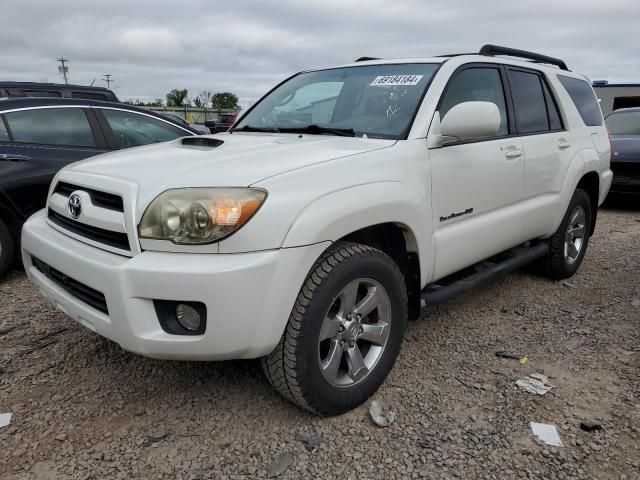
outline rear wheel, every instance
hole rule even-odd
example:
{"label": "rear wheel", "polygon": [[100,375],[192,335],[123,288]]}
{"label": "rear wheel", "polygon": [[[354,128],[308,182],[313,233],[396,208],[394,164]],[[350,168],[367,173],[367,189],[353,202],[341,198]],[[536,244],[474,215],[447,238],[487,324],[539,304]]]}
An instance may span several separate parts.
{"label": "rear wheel", "polygon": [[561,224],[558,229],[549,240],[549,253],[547,271],[552,278],[563,279],[573,276],[582,262],[588,245],[591,228],[591,205],[589,195],[584,191],[578,188],[574,193]]}
{"label": "rear wheel", "polygon": [[5,223],[0,219],[0,278],[2,278],[8,271],[11,266],[15,253],[15,243],[12,235]]}
{"label": "rear wheel", "polygon": [[393,260],[377,249],[354,243],[339,242],[327,250],[312,268],[298,296],[284,333],[276,349],[262,360],[264,370],[271,384],[286,398],[304,408],[319,414],[337,414],[350,410],[363,402],[373,394],[385,379],[394,364],[402,342],[407,318],[407,300],[403,277]]}

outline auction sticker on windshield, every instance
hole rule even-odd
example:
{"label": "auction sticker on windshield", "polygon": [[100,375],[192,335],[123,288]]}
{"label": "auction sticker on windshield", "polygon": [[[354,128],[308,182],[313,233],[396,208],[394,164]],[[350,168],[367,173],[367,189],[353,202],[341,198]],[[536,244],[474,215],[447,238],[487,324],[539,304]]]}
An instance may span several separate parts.
{"label": "auction sticker on windshield", "polygon": [[372,81],[371,86],[414,86],[418,84],[423,77],[423,75],[392,75],[388,76],[378,76]]}

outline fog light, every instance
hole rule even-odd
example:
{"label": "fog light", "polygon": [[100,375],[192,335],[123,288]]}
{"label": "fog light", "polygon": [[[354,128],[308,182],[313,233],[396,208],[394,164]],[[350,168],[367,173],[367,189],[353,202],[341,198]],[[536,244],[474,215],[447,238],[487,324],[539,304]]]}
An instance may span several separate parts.
{"label": "fog light", "polygon": [[201,321],[200,315],[196,309],[188,305],[180,303],[176,308],[176,317],[181,326],[190,331],[195,331],[199,329]]}

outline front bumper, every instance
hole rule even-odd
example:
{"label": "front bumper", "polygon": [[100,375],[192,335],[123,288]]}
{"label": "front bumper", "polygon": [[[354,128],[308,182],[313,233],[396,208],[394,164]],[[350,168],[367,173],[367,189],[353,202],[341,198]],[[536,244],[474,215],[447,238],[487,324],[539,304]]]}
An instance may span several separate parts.
{"label": "front bumper", "polygon": [[640,194],[640,161],[638,162],[611,162],[611,169],[613,172],[613,179],[610,191],[613,193],[631,193]]}
{"label": "front bumper", "polygon": [[[47,225],[44,212],[38,212],[25,223],[22,234],[22,253],[25,269],[30,279],[55,306],[86,327],[120,344],[124,349],[149,357],[184,360],[217,360],[259,357],[272,351],[281,336],[298,293],[311,266],[330,242],[303,247],[237,254],[199,254],[152,252],[146,251],[129,258],[101,250],[70,238]],[[189,336],[168,334],[162,329],[153,305],[153,299],[202,302],[207,306],[207,326],[203,335]],[[84,302],[37,269],[33,262],[34,256],[70,278],[103,294],[108,308],[108,315]]]}

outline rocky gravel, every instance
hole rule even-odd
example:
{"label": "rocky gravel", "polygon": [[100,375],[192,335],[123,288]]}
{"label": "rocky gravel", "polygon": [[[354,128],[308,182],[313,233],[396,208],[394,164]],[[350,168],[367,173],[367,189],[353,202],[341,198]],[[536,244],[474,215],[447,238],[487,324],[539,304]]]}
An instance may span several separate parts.
{"label": "rocky gravel", "polygon": [[[371,422],[368,403],[344,415],[322,419],[295,408],[273,391],[262,375],[258,361],[206,363],[156,361],[131,354],[80,326],[45,303],[19,269],[0,282],[0,411],[14,414],[9,426],[0,428],[0,479],[107,479],[382,478],[591,479],[595,478],[640,479],[640,210],[606,209],[602,211],[584,263],[575,278],[564,282],[549,281],[523,270],[443,305],[423,309],[422,318],[410,324],[400,357],[388,380],[374,397],[385,411],[396,412],[392,425],[382,428]],[[544,397],[518,390],[515,381],[535,372],[543,373],[554,386]],[[549,447],[535,440],[530,428],[531,421],[556,425],[564,447]],[[494,355],[498,350],[525,354],[527,363]],[[589,432],[579,429],[583,419],[602,425],[602,430]]]}

